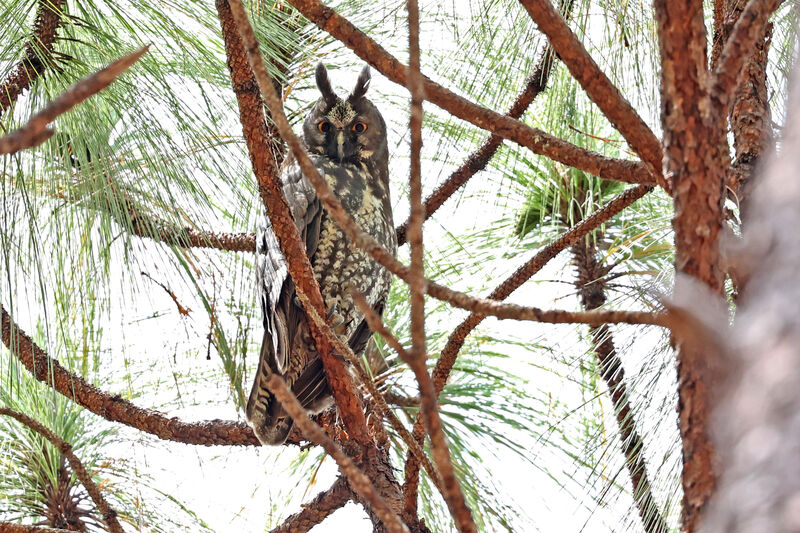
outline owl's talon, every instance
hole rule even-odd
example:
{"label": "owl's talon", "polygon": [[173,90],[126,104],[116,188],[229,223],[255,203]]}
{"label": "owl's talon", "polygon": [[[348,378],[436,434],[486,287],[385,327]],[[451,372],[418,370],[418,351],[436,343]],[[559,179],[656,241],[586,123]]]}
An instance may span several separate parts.
{"label": "owl's talon", "polygon": [[338,304],[334,303],[330,308],[327,313],[327,320],[328,324],[332,329],[336,330],[340,326],[344,324],[344,317],[337,312]]}

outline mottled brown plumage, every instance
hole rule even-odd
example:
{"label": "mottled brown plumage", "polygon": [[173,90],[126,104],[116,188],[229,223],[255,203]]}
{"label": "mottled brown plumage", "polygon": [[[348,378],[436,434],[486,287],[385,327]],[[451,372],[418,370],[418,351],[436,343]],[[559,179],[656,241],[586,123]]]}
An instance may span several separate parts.
{"label": "mottled brown plumage", "polygon": [[[387,249],[397,250],[389,194],[388,153],[385,123],[377,108],[364,96],[371,81],[368,66],[361,73],[353,91],[345,101],[334,94],[324,66],[319,64],[316,71],[316,81],[322,95],[304,122],[303,138],[315,165],[351,216]],[[307,410],[317,413],[330,406],[332,401],[322,365],[286,265],[268,219],[264,216],[257,237],[257,274],[265,329],[258,368],[247,406],[247,417],[260,441],[265,444],[282,444],[291,429],[293,423],[264,384],[272,372],[281,375]],[[283,189],[302,237],[336,333],[343,337],[357,355],[362,354],[371,333],[349,295],[351,287],[364,293],[372,306],[381,312],[391,283],[390,275],[362,251],[351,245],[336,223],[325,212],[311,185],[292,158],[288,158],[282,170]]]}

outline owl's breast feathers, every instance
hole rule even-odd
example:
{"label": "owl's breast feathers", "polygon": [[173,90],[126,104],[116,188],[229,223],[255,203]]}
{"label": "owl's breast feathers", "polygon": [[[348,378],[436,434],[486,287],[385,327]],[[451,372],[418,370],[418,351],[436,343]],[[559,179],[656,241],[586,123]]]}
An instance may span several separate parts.
{"label": "owl's breast feathers", "polygon": [[[355,247],[343,233],[336,222],[325,214],[322,218],[320,237],[317,250],[312,259],[312,266],[327,305],[331,309],[335,304],[335,311],[344,321],[346,328],[346,336],[350,337],[363,318],[354,306],[349,290],[354,289],[364,294],[371,306],[376,306],[386,297],[391,281],[391,275],[362,250]],[[396,250],[396,240],[388,194],[385,183],[370,174],[365,166],[358,164],[338,164],[326,158],[319,158],[316,162],[321,173],[346,210],[363,229],[393,254]]]}

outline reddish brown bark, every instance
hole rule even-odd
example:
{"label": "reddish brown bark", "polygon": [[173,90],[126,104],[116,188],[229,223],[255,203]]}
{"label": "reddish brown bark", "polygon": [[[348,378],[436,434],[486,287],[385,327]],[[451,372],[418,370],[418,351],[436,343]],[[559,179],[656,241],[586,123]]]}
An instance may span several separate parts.
{"label": "reddish brown bark", "polygon": [[[281,185],[275,160],[270,152],[271,140],[265,118],[264,105],[239,32],[242,26],[237,27],[227,0],[217,0],[216,4],[226,48],[230,73],[239,106],[240,118],[254,173],[258,182],[260,194],[295,285],[306,295],[319,315],[324,317],[326,308],[323,300],[302,240],[293,219]],[[375,445],[368,430],[360,398],[342,360],[333,356],[328,338],[314,322],[309,320],[310,328],[319,352],[339,412],[351,438],[367,447]],[[267,83],[268,87],[259,87],[263,91],[269,90],[273,93],[264,94],[265,99],[273,97],[281,106],[270,79]],[[271,110],[276,126],[280,127],[282,110],[272,105]],[[296,150],[287,134],[292,132],[281,131],[285,140]],[[249,45],[257,51],[257,42]]]}
{"label": "reddish brown bark", "polygon": [[2,115],[19,96],[23,92],[29,88],[34,81],[40,77],[53,62],[52,56],[56,39],[56,33],[61,24],[65,0],[41,0],[38,2],[32,37],[25,47],[23,59],[11,69],[0,85],[0,115]]}
{"label": "reddish brown bark", "polygon": [[339,477],[330,488],[320,493],[308,503],[304,504],[302,510],[288,517],[281,525],[272,529],[269,533],[305,533],[350,501],[353,496],[345,478]]}
{"label": "reddish brown bark", "polygon": [[[701,0],[656,0],[655,5],[659,36],[662,71],[662,122],[665,151],[665,172],[672,178],[675,213],[673,224],[676,252],[676,270],[700,280],[718,293],[722,290],[723,275],[719,252],[719,240],[723,219],[722,205],[726,171],[730,164],[726,139],[725,117],[714,111],[710,96],[711,81],[706,58],[706,34]],[[712,402],[712,389],[717,378],[718,364],[713,351],[687,345],[677,345],[679,430],[681,436],[683,456],[682,484],[684,493],[682,519],[684,531],[693,532],[699,525],[701,513],[716,486],[717,468],[715,452],[709,434],[709,419]]]}
{"label": "reddish brown bark", "polygon": [[[423,204],[425,221],[434,213],[458,190],[476,174],[484,169],[502,144],[502,137],[495,135],[490,135],[477,150],[470,154],[460,166],[426,198]],[[545,90],[555,59],[551,48],[547,47],[541,55],[533,72],[528,78],[524,87],[505,115],[515,119],[519,119],[539,94]],[[405,245],[409,219],[396,228],[398,245]]]}

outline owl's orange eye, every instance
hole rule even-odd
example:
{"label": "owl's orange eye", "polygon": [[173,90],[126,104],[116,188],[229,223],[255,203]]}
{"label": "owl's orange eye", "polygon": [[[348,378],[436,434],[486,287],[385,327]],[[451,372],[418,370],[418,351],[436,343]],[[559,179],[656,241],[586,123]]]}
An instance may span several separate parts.
{"label": "owl's orange eye", "polygon": [[323,133],[325,133],[329,131],[331,127],[331,126],[330,122],[324,120],[320,122],[319,122],[317,126],[318,130]]}
{"label": "owl's orange eye", "polygon": [[362,133],[366,131],[367,129],[367,125],[363,122],[357,122],[352,126],[352,130],[356,132],[357,133]]}

